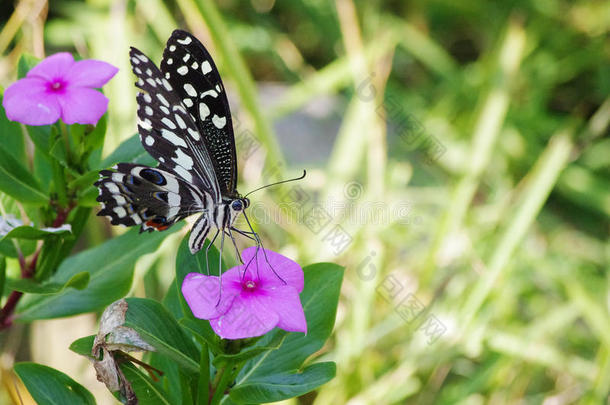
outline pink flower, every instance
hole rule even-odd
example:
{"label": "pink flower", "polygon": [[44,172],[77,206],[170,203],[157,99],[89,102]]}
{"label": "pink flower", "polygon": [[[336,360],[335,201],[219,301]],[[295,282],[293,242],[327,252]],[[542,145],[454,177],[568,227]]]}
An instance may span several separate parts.
{"label": "pink flower", "polygon": [[219,281],[217,276],[207,276],[200,273],[191,273],[186,276],[182,285],[182,292],[195,317],[210,320],[211,327],[221,337],[227,339],[239,339],[263,335],[275,327],[294,332],[307,332],[307,324],[299,296],[304,284],[303,271],[297,263],[282,255],[266,249],[268,264],[261,248],[255,260],[256,247],[250,247],[241,252],[245,264],[233,268],[222,274],[222,288],[219,301]]}
{"label": "pink flower", "polygon": [[117,73],[118,69],[108,63],[96,60],[83,60],[75,62],[71,54],[67,53],[58,53],[46,58],[28,72],[26,77],[14,83],[6,89],[4,93],[3,103],[8,119],[30,125],[49,125],[61,118],[67,124],[79,123],[84,124],[95,124],[107,110],[108,100],[102,93],[92,89],[101,87]]}

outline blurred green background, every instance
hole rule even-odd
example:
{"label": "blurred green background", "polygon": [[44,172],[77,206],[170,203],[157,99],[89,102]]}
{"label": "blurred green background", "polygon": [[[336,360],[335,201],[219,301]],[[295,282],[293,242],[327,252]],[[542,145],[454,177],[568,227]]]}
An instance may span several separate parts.
{"label": "blurred green background", "polygon": [[[0,83],[4,88],[16,79],[16,63],[24,51],[42,57],[62,50],[106,61],[120,68],[119,74],[103,89],[110,100],[106,154],[136,131],[135,87],[128,63],[128,46],[136,46],[158,63],[170,32],[177,27],[191,31],[210,49],[223,76],[235,118],[241,192],[309,170],[302,182],[253,194],[251,213],[267,246],[296,258],[301,264],[331,260],[347,267],[334,336],[320,355],[337,363],[337,378],[319,390],[286,404],[485,404],[607,404],[610,384],[609,244],[610,216],[610,2],[561,0],[490,2],[473,1],[233,0],[104,0],[74,1],[4,0],[0,8]],[[115,403],[86,362],[67,349],[71,341],[96,331],[96,314],[15,327],[2,337],[0,402],[27,395],[11,373],[13,360],[32,360],[63,370],[92,391],[100,404]],[[176,246],[183,234],[170,236],[158,251],[139,260],[131,295],[162,298],[172,277]],[[92,216],[78,250],[96,244],[117,233],[105,220]]]}

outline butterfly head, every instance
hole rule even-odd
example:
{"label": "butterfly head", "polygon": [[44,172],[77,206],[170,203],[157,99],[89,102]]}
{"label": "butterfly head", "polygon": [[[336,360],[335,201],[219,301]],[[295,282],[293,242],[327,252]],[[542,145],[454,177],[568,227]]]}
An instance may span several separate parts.
{"label": "butterfly head", "polygon": [[244,197],[245,198],[240,198],[236,199],[231,202],[231,209],[235,212],[240,212],[246,209],[250,204],[250,203],[249,199]]}

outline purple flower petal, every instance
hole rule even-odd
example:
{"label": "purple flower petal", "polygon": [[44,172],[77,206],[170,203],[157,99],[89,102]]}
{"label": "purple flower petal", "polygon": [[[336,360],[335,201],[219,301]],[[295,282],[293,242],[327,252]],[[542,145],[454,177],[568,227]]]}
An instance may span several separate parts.
{"label": "purple flower petal", "polygon": [[100,88],[114,76],[118,71],[119,69],[105,62],[96,60],[82,60],[73,64],[70,68],[66,77],[71,86],[75,86],[96,88]]}
{"label": "purple flower petal", "polygon": [[61,108],[61,117],[66,124],[72,124],[76,123],[83,124],[91,124],[95,125],[101,117],[107,111],[108,100],[103,94],[98,91],[92,89],[81,87],[67,87],[64,92],[59,95],[58,98]]}
{"label": "purple flower petal", "polygon": [[211,319],[219,317],[226,312],[233,303],[236,296],[240,294],[241,290],[241,286],[230,282],[226,282],[223,276],[223,285],[220,303],[218,297],[220,291],[218,277],[214,276],[207,276],[200,273],[189,273],[184,279],[182,286],[182,293],[194,316],[201,319]]}
{"label": "purple flower petal", "polygon": [[[299,264],[288,258],[278,253],[265,249],[266,259],[262,249],[259,249],[256,260],[253,260],[257,250],[257,247],[248,247],[242,253],[242,258],[245,264],[241,266],[242,270],[247,266],[248,273],[258,275],[263,284],[266,288],[273,286],[279,287],[288,285],[293,287],[299,292],[303,291],[304,281],[304,277],[303,272]],[[274,269],[281,278],[281,280],[273,271]],[[257,263],[258,261],[258,274],[257,271]],[[273,268],[269,268],[269,263]]]}
{"label": "purple flower petal", "polygon": [[265,306],[267,311],[276,311],[280,318],[277,327],[287,331],[307,333],[307,324],[303,308],[300,301],[299,294],[296,289],[290,286],[285,286],[281,287],[277,287],[272,290],[264,290],[264,297],[259,298],[260,302]]}
{"label": "purple flower petal", "polygon": [[74,59],[70,53],[62,52],[50,56],[44,59],[27,73],[27,78],[38,77],[51,81],[60,78],[68,78],[66,74],[74,63]]}
{"label": "purple flower petal", "polygon": [[212,328],[221,338],[228,339],[240,339],[258,336],[262,335],[274,328],[277,324],[279,320],[279,316],[275,310],[271,311],[265,310],[266,306],[262,302],[257,293],[248,295],[242,294],[239,298],[235,299],[230,309],[220,317],[210,320],[210,324]]}
{"label": "purple flower petal", "polygon": [[12,121],[17,121],[27,125],[48,125],[58,121],[60,114],[60,107],[55,94],[47,91],[47,84],[45,80],[34,77],[31,78],[27,77],[14,83],[6,89],[4,93],[3,104],[8,118]]}

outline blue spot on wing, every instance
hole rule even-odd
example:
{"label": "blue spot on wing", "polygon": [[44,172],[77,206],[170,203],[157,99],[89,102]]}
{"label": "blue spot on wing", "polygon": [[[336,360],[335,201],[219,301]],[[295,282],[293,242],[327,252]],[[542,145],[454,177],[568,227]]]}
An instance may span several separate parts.
{"label": "blue spot on wing", "polygon": [[157,170],[149,169],[144,169],[140,171],[140,176],[148,181],[158,185],[163,185],[167,184],[165,177],[158,171]]}

